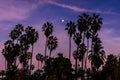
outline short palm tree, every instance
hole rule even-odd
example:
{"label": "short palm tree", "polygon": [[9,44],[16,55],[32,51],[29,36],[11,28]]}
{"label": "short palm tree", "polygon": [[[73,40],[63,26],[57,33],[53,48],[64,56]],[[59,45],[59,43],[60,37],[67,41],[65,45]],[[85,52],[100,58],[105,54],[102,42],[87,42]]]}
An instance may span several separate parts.
{"label": "short palm tree", "polygon": [[51,57],[51,52],[56,49],[58,45],[58,41],[57,37],[53,36],[50,36],[48,39],[48,41],[47,46],[50,51],[49,58]]}
{"label": "short palm tree", "polygon": [[7,61],[7,70],[10,70],[11,65],[12,66],[15,59],[16,55],[13,51],[14,51],[14,44],[12,40],[7,40],[9,41],[6,41],[4,45],[5,45],[4,49],[2,51],[3,55]]}
{"label": "short palm tree", "polygon": [[71,40],[72,36],[76,31],[76,26],[74,22],[71,21],[67,23],[66,26],[65,30],[67,30],[67,34],[69,35],[69,59],[71,59]]}
{"label": "short palm tree", "polygon": [[43,56],[41,53],[39,53],[36,55],[36,59],[38,62],[38,70],[40,66],[39,67],[40,63],[39,63],[41,60],[41,68],[42,68]]}
{"label": "short palm tree", "polygon": [[93,50],[92,48],[91,52],[89,56],[89,60],[91,61],[92,69],[93,67],[97,70],[98,70],[100,66],[104,64],[105,56],[105,52],[104,51],[101,43],[102,43],[99,37],[97,36],[96,35],[92,41],[94,42],[92,42],[93,44]]}

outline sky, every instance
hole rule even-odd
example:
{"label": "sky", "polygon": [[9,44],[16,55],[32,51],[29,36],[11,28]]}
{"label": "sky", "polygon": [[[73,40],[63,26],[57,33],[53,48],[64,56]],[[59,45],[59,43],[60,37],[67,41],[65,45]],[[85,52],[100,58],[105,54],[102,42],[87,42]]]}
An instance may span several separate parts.
{"label": "sky", "polygon": [[[4,46],[4,42],[9,39],[9,35],[10,31],[14,28],[16,24],[24,24],[22,25],[26,27],[28,26],[32,26],[37,30],[39,31],[39,39],[35,45],[34,56],[34,58],[37,53],[41,53],[44,54],[45,37],[42,31],[42,25],[46,22],[48,21],[53,23],[54,27],[54,31],[53,35],[57,36],[59,44],[58,43],[58,48],[54,51],[53,51],[52,55],[57,55],[57,53],[61,52],[65,55],[63,56],[68,56],[68,39],[69,39],[66,31],[64,30],[66,26],[65,26],[67,22],[71,21],[69,20],[76,22],[78,18],[78,15],[80,15],[85,12],[90,14],[95,13],[100,14],[100,17],[103,18],[103,24],[100,33],[100,37],[102,40],[105,52],[107,53],[105,54],[113,54],[118,55],[120,52],[120,34],[120,23],[119,25],[120,19],[120,7],[119,5],[120,1],[118,0],[0,0],[0,53],[1,53],[0,58],[1,66],[5,66],[4,65],[3,57],[1,52],[3,48]],[[76,46],[74,45],[72,45],[72,51],[75,50]],[[34,64],[36,63],[35,57],[33,60]],[[0,67],[0,69],[3,69],[3,67]]]}

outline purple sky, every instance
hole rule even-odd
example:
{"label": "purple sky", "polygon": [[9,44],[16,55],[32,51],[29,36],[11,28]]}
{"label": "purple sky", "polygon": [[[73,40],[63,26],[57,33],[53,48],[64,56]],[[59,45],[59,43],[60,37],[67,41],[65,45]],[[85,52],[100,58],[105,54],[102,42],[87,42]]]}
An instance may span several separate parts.
{"label": "purple sky", "polygon": [[[84,12],[90,13],[99,13],[103,19],[103,24],[101,32],[100,30],[100,34],[103,44],[104,48],[107,54],[114,54],[118,55],[120,52],[120,44],[119,46],[120,40],[120,23],[119,25],[120,19],[120,7],[119,5],[120,1],[118,0],[91,0],[93,1],[85,0],[0,0],[0,43],[0,51],[1,51],[4,45],[3,44],[5,41],[9,39],[9,33],[15,26],[15,25],[19,23],[24,25],[25,26],[31,25],[32,26],[38,30],[40,35],[39,38],[38,42],[35,45],[35,50],[34,52],[35,54],[40,53],[44,53],[44,49],[45,39],[44,35],[41,29],[42,25],[47,21],[49,21],[53,23],[54,25],[54,35],[57,36],[59,43],[58,48],[51,54],[56,55],[56,53],[60,52],[64,53],[65,56],[67,56],[68,50],[68,38],[67,34],[64,29],[67,22],[71,20],[74,21],[76,21],[79,15]],[[0,61],[2,66],[4,66],[4,63],[2,55],[0,55]],[[72,51],[76,49],[75,45],[73,45],[73,47]],[[36,63],[36,61],[34,58],[34,63]],[[64,22],[61,21],[64,20]],[[1,66],[0,69],[2,69]]]}

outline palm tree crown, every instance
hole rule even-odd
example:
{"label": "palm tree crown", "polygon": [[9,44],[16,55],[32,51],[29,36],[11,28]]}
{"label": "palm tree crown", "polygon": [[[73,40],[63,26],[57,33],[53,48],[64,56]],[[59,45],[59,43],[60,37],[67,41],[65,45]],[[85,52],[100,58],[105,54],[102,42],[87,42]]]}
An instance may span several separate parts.
{"label": "palm tree crown", "polygon": [[72,37],[72,36],[76,31],[76,26],[74,22],[71,21],[66,24],[67,28],[66,26],[65,30],[69,31],[67,32],[70,37]]}
{"label": "palm tree crown", "polygon": [[58,43],[57,39],[58,41],[57,37],[53,36],[50,36],[48,39],[48,43],[47,44],[48,48],[50,51],[50,55],[51,57],[51,53],[55,48],[56,50],[57,45],[58,47]]}
{"label": "palm tree crown", "polygon": [[43,24],[42,31],[44,31],[44,33],[47,38],[52,34],[53,30],[53,24],[49,22],[45,22],[47,23]]}

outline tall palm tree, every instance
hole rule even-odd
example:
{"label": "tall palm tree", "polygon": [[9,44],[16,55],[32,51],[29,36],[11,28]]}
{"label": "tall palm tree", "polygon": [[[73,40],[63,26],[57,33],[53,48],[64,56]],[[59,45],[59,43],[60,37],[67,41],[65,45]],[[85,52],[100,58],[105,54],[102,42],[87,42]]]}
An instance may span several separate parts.
{"label": "tall palm tree", "polygon": [[[38,31],[37,31],[33,28],[30,26],[28,26],[25,30],[27,37],[29,45],[30,43],[32,47],[32,52],[31,50],[32,53],[32,57],[33,55],[34,45],[35,41],[36,43],[39,37]],[[32,59],[31,57],[30,65],[33,65],[32,64]],[[31,73],[31,66],[30,67],[30,75]]]}
{"label": "tall palm tree", "polygon": [[[79,17],[77,21],[77,26],[78,30],[80,33],[82,38],[82,42],[81,43],[85,45],[86,45],[85,41],[87,32],[88,32],[90,25],[90,20],[91,20],[89,15],[85,13],[81,14],[83,15],[79,15]],[[82,65],[85,59],[85,68],[86,66],[86,61],[85,57],[87,57],[87,54],[83,53],[84,55],[83,56]],[[86,48],[86,50],[87,50],[87,49]]]}
{"label": "tall palm tree", "polygon": [[71,40],[72,36],[76,31],[76,26],[74,22],[71,21],[67,23],[66,26],[65,30],[67,30],[67,34],[69,35],[69,58],[71,61]]}
{"label": "tall palm tree", "polygon": [[58,47],[58,42],[57,37],[53,36],[50,36],[48,39],[48,43],[47,44],[49,51],[50,49],[49,59],[51,56],[51,52],[56,49],[57,45]]}
{"label": "tall palm tree", "polygon": [[42,65],[43,55],[40,53],[39,52],[36,56],[36,60],[38,61],[38,70],[40,66],[39,67],[40,63],[39,63],[41,60],[41,67],[42,69]]}
{"label": "tall palm tree", "polygon": [[45,50],[45,56],[46,58],[47,50],[47,44],[48,38],[53,32],[53,24],[49,22],[47,22],[43,24],[42,30],[44,33],[44,34],[46,37]]}
{"label": "tall palm tree", "polygon": [[89,50],[89,44],[90,42],[89,41],[91,37],[91,33],[89,27],[86,32],[87,45],[87,50],[86,48],[87,51],[86,52],[85,63],[85,67],[84,67],[86,72],[87,69],[87,65],[86,67],[88,58]]}
{"label": "tall palm tree", "polygon": [[[77,62],[78,64],[77,59],[79,58],[79,54],[80,54],[78,50],[79,48],[79,46],[81,42],[82,38],[80,34],[81,33],[75,33],[73,37],[73,39],[77,46],[77,50],[73,52],[73,56],[75,60],[75,65],[76,75],[77,73],[77,64],[78,66]],[[77,80],[77,76],[76,79]]]}

